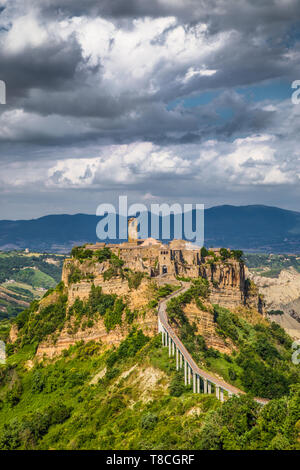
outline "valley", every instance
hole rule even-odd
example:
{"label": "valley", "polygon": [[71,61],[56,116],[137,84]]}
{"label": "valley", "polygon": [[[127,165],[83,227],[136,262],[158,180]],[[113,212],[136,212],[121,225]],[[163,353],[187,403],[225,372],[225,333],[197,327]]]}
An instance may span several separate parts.
{"label": "valley", "polygon": [[60,255],[35,253],[23,251],[11,251],[9,252],[0,252],[0,320],[7,320],[14,317],[23,310],[28,307],[33,300],[40,299],[49,288],[53,288],[60,280],[63,261],[64,257]]}

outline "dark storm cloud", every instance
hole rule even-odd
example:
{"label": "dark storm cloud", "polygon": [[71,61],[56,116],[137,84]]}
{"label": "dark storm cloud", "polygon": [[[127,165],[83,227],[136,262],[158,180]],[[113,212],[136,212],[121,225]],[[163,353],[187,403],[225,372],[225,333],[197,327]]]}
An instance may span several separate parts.
{"label": "dark storm cloud", "polygon": [[8,53],[4,50],[0,51],[1,77],[7,84],[7,91],[8,95],[7,104],[12,106],[22,104],[18,100],[25,97],[31,89],[40,89],[47,93],[53,90],[63,90],[67,92],[69,87],[75,86],[85,79],[86,73],[84,70],[78,71],[78,65],[84,62],[79,44],[73,38],[67,42],[60,41],[56,44],[44,44],[38,47],[28,47],[16,53]]}
{"label": "dark storm cloud", "polygon": [[[4,51],[0,52],[1,76],[8,85],[8,106],[19,106],[28,111],[43,115],[56,114],[63,116],[102,118],[117,120],[133,111],[139,112],[142,120],[143,108],[148,115],[150,107],[159,103],[167,103],[172,100],[214,89],[223,89],[250,85],[270,78],[285,77],[293,77],[297,74],[298,62],[297,58],[288,60],[286,56],[287,48],[282,42],[271,48],[264,34],[243,42],[243,36],[231,36],[215,53],[214,49],[206,59],[206,67],[217,70],[213,76],[194,76],[186,83],[184,79],[187,69],[187,64],[178,62],[169,67],[167,59],[162,60],[154,67],[151,79],[155,85],[156,91],[148,95],[149,78],[145,77],[144,83],[139,84],[138,94],[133,82],[133,89],[120,90],[116,93],[101,85],[100,65],[92,67],[83,59],[81,47],[75,34],[64,41],[60,39],[54,44],[43,44],[38,47],[28,47],[19,53],[9,54]],[[207,2],[195,2],[191,0],[184,2],[177,2],[111,1],[88,1],[84,3],[75,1],[65,1],[45,0],[36,4],[45,9],[39,14],[52,12],[64,18],[66,14],[77,15],[92,11],[94,15],[113,16],[142,16],[153,13],[158,18],[165,13],[177,15],[181,21],[189,14],[194,23],[200,18],[198,13],[210,11],[210,21],[218,22],[221,17],[223,30],[232,26],[238,16],[238,29],[246,15],[248,19],[247,24],[251,24],[251,18],[256,18],[255,29],[263,18],[271,23],[288,19],[291,11],[286,7],[282,17],[275,12],[283,10],[277,2],[240,2],[239,6],[229,1],[225,3],[221,1],[210,2],[210,8],[206,8]],[[156,40],[163,44],[170,28],[166,28]],[[116,128],[115,122],[104,124],[104,133],[110,128]],[[170,130],[174,116],[170,113]],[[233,13],[233,8],[238,9],[241,14]],[[260,45],[255,42],[260,39]],[[101,64],[101,50],[99,59]],[[209,31],[207,37],[209,41]]]}
{"label": "dark storm cloud", "polygon": [[218,0],[102,0],[85,0],[85,2],[78,0],[39,0],[38,3],[44,13],[49,15],[74,16],[88,15],[119,19],[141,18],[147,16],[157,18],[167,16],[175,16],[180,21],[193,24],[202,21],[208,23],[212,33],[219,31],[233,28],[247,32],[262,28],[266,30],[270,28],[286,27],[291,22],[296,22],[300,14],[300,3],[296,0],[285,1],[271,0]]}
{"label": "dark storm cloud", "polygon": [[[39,29],[46,32],[47,40],[28,41],[31,31],[23,30],[24,44],[15,48],[0,47],[0,78],[7,82],[7,105],[0,108],[0,130],[1,162],[8,166],[2,168],[2,186],[21,195],[23,184],[28,192],[49,191],[49,200],[57,187],[63,196],[78,184],[79,197],[85,191],[133,190],[137,195],[146,191],[158,197],[188,197],[194,194],[206,194],[208,199],[222,201],[222,191],[232,203],[236,193],[239,201],[263,194],[264,190],[258,185],[269,185],[270,194],[275,194],[279,185],[286,185],[289,177],[296,185],[298,167],[295,159],[300,119],[288,104],[275,107],[271,101],[250,102],[234,90],[279,79],[290,81],[299,78],[299,47],[294,27],[295,19],[300,17],[300,1],[256,0],[103,0],[35,0],[27,1],[11,0],[0,16],[5,18],[0,36],[3,41],[18,18],[28,14],[36,20]],[[97,171],[91,165],[75,161],[98,157],[107,146],[114,147],[104,152],[105,163],[114,162],[108,169],[102,161]],[[145,143],[128,163],[125,157],[118,157],[118,148],[128,145],[128,153],[135,142]],[[214,92],[214,98],[208,103],[197,105],[197,96],[207,92]],[[209,139],[214,140],[210,147],[205,145]],[[265,141],[252,136],[262,134]],[[147,149],[148,142],[154,146],[151,151]],[[121,176],[128,172],[128,181]],[[261,163],[265,151],[266,163]],[[200,23],[207,26],[201,30]]]}
{"label": "dark storm cloud", "polygon": [[234,18],[237,11],[244,14],[250,19],[255,15],[257,23],[267,18],[271,21],[280,21],[289,17],[297,12],[297,1],[283,2],[276,0],[241,0],[238,2],[232,0],[153,0],[150,2],[146,0],[86,0],[83,2],[79,0],[39,0],[39,4],[44,11],[57,13],[61,12],[71,15],[79,15],[90,14],[114,17],[141,17],[149,15],[154,17],[169,16],[173,15],[194,20],[197,20],[211,16]]}

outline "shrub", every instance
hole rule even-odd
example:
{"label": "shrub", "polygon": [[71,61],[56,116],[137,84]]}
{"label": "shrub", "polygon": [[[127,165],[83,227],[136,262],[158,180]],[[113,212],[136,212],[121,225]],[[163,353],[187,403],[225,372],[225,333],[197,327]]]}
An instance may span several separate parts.
{"label": "shrub", "polygon": [[30,316],[27,323],[24,327],[23,343],[25,344],[29,343],[33,344],[33,343],[42,341],[45,337],[55,332],[63,327],[66,316],[66,310],[67,296],[61,294],[56,303],[47,306],[41,309],[38,313],[32,314]]}
{"label": "shrub", "polygon": [[38,370],[33,373],[31,381],[31,391],[34,393],[41,393],[45,386],[45,378],[42,372]]}
{"label": "shrub", "polygon": [[18,382],[15,382],[11,389],[6,393],[6,400],[10,405],[12,407],[16,406],[19,402],[21,399],[21,398],[23,391],[23,387],[21,382],[20,381],[16,381]]}
{"label": "shrub", "polygon": [[88,307],[89,313],[92,317],[97,311],[103,317],[108,309],[113,307],[116,300],[116,295],[104,294],[102,293],[102,289],[100,286],[96,287],[92,284],[90,295],[89,294]]}
{"label": "shrub", "polygon": [[158,418],[156,414],[150,412],[142,416],[141,421],[141,427],[144,429],[149,430],[153,430],[156,425],[158,421]]}
{"label": "shrub", "polygon": [[115,351],[111,352],[106,361],[107,367],[110,368],[118,361],[130,357],[134,357],[137,352],[150,340],[140,329],[133,328],[129,334],[126,339],[121,342],[119,348]]}
{"label": "shrub", "polygon": [[108,379],[106,380],[111,380],[116,377],[117,377],[117,376],[120,372],[120,370],[119,369],[115,367],[116,368],[108,369],[107,371],[105,375],[105,377]]}
{"label": "shrub", "polygon": [[124,309],[126,305],[121,298],[117,298],[115,301],[114,306],[107,309],[104,318],[104,322],[107,332],[115,328],[116,325],[121,325],[122,323],[122,316]]}
{"label": "shrub", "polygon": [[231,250],[231,255],[235,260],[240,262],[243,261],[243,256],[244,254],[242,250]]}
{"label": "shrub", "polygon": [[81,261],[85,259],[91,259],[93,256],[93,251],[89,249],[85,249],[84,245],[83,247],[74,247],[71,251],[71,255],[72,257]]}
{"label": "shrub", "polygon": [[95,255],[97,259],[99,262],[103,262],[111,258],[112,253],[110,249],[108,247],[104,247],[100,250],[96,250],[95,253]]}
{"label": "shrub", "polygon": [[184,382],[183,379],[182,374],[179,370],[173,377],[170,383],[169,390],[170,395],[173,396],[178,397],[182,395],[182,394],[185,390]]}
{"label": "shrub", "polygon": [[80,269],[76,267],[73,265],[71,265],[69,274],[68,275],[68,284],[72,284],[75,283],[80,282],[81,278],[82,280],[82,275]]}
{"label": "shrub", "polygon": [[237,375],[235,371],[231,366],[228,370],[228,373],[230,380],[235,381],[237,377]]}
{"label": "shrub", "polygon": [[221,355],[219,351],[211,347],[209,348],[205,351],[205,357],[215,358],[219,358]]}
{"label": "shrub", "polygon": [[220,251],[220,255],[222,260],[225,261],[230,258],[231,254],[230,256],[230,251],[225,248],[221,248]]}
{"label": "shrub", "polygon": [[133,273],[128,273],[126,276],[128,283],[129,288],[132,289],[136,289],[139,287],[144,276],[144,273],[140,272],[131,272]]}

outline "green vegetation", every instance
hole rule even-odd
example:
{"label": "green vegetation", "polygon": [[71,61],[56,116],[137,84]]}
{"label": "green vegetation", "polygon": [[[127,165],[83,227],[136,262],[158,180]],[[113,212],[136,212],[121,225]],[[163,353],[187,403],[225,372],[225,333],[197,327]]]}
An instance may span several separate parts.
{"label": "green vegetation", "polygon": [[[190,386],[184,387],[183,370],[177,371],[174,358],[169,358],[167,348],[161,348],[161,335],[150,339],[135,321],[143,312],[128,309],[127,300],[115,294],[104,294],[101,288],[91,284],[90,296],[85,300],[76,299],[72,306],[68,308],[66,288],[62,282],[48,290],[41,301],[35,300],[14,319],[19,330],[18,338],[14,345],[7,344],[7,363],[0,366],[0,450],[25,449],[138,449],[216,449],[220,450],[244,449],[300,450],[300,400],[299,367],[291,362],[291,338],[276,324],[262,320],[255,324],[249,323],[242,316],[208,302],[209,284],[207,280],[200,278],[192,280],[188,290],[169,300],[166,312],[186,347],[200,366],[221,376],[228,382],[246,391],[247,395],[226,400],[223,404],[212,395],[193,394]],[[71,334],[91,327],[102,318],[107,332],[125,324],[130,334],[118,346],[110,348],[100,342],[79,342],[65,351],[56,359],[45,359],[38,363],[34,358],[39,343],[49,337],[54,343],[63,327]],[[131,289],[137,289],[142,281],[143,275],[125,269],[122,261],[108,250],[92,251],[81,247],[73,252],[73,257],[78,260],[69,274],[71,283],[81,275],[80,264],[85,260],[109,261],[109,275],[126,278]],[[232,354],[225,354],[207,345],[204,336],[198,334],[197,324],[188,322],[184,307],[193,301],[201,311],[209,312],[218,335],[233,350]],[[160,300],[180,287],[166,284],[160,287],[153,283],[149,307],[155,308]],[[8,332],[8,321],[0,323],[0,338],[6,339]],[[254,396],[270,398],[270,402],[263,407],[253,400]],[[243,254],[230,252],[230,256],[240,260]],[[15,294],[25,295],[24,291],[16,289]],[[249,284],[248,289],[255,289]]]}
{"label": "green vegetation", "polygon": [[201,249],[201,257],[204,258],[209,255],[209,253],[207,249],[205,249],[207,248],[203,246]]}
{"label": "green vegetation", "polygon": [[66,311],[67,295],[61,293],[56,300],[57,301],[39,309],[36,302],[32,303],[29,309],[25,310],[17,317],[16,322],[20,330],[18,343],[19,342],[21,347],[26,344],[37,344],[47,337],[47,336],[62,330],[66,317]]}
{"label": "green vegetation", "polygon": [[158,287],[157,285],[153,283],[152,287],[153,295],[153,299],[149,302],[148,307],[151,308],[156,308],[158,304],[159,300],[168,296],[173,292],[179,289],[180,285],[176,286],[169,284],[165,284],[161,286]]}
{"label": "green vegetation", "polygon": [[[93,342],[84,344],[80,342],[69,348],[55,363],[43,362],[29,370],[24,367],[24,359],[15,364],[14,356],[10,357],[7,365],[0,368],[1,383],[0,388],[0,450],[27,449],[64,449],[145,450],[196,449],[204,450],[255,449],[290,450],[299,448],[300,416],[300,386],[292,386],[289,396],[273,400],[263,407],[254,402],[249,396],[234,397],[222,404],[212,395],[194,395],[189,387],[184,387],[182,377],[175,369],[175,362],[170,360],[166,349],[162,349],[160,335],[150,340],[139,330],[133,330],[116,350],[104,352],[100,344]],[[161,377],[160,381],[148,388],[138,379],[153,368]],[[106,373],[92,386],[91,379],[106,367]]]}
{"label": "green vegetation", "polygon": [[285,313],[281,310],[271,310],[266,313],[269,315],[282,315]]}
{"label": "green vegetation", "polygon": [[230,258],[231,254],[230,256],[230,251],[225,248],[221,248],[220,251],[221,260],[224,261],[225,261]]}
{"label": "green vegetation", "polygon": [[[12,251],[14,252],[0,252],[0,282],[1,284],[19,273],[25,268],[34,268],[44,273],[55,280],[57,284],[60,281],[62,265],[64,258],[63,256],[50,254],[26,254],[23,252]],[[51,259],[52,263],[47,262],[47,260]]]}
{"label": "green vegetation", "polygon": [[130,289],[136,289],[139,287],[144,276],[144,273],[142,272],[129,272],[126,274],[127,282],[128,280],[128,285]]}
{"label": "green vegetation", "polygon": [[110,258],[109,260],[110,268],[109,268],[104,272],[103,277],[105,281],[107,281],[114,277],[118,277],[119,276],[124,279],[125,275],[123,269],[124,261],[117,257],[116,255],[112,253]]}
{"label": "green vegetation", "polygon": [[104,322],[106,329],[108,332],[116,327],[116,325],[121,325],[122,323],[122,316],[126,305],[121,298],[117,298],[115,302],[114,303],[113,307],[108,308],[105,314],[104,318]]}
{"label": "green vegetation", "polygon": [[62,265],[64,258],[63,256],[49,254],[34,254],[14,251],[12,252],[0,252],[0,321],[12,318],[18,315],[31,301],[42,297],[45,289],[54,288],[61,278]]}
{"label": "green vegetation", "polygon": [[177,321],[184,323],[186,320],[183,310],[183,306],[189,303],[193,300],[198,301],[200,297],[207,298],[209,294],[209,284],[207,280],[202,278],[197,278],[199,279],[193,280],[191,287],[185,292],[176,297],[174,297],[168,302],[167,307],[167,313],[170,319],[170,320]]}
{"label": "green vegetation", "polygon": [[79,268],[72,264],[70,267],[70,270],[68,274],[68,284],[79,283],[83,276]]}
{"label": "green vegetation", "polygon": [[264,277],[274,278],[278,277],[282,269],[287,269],[293,267],[296,271],[300,272],[300,257],[296,255],[286,254],[252,254],[247,253],[245,256],[245,261],[250,270]]}
{"label": "green vegetation", "polygon": [[299,380],[299,371],[296,366],[292,364],[290,356],[291,352],[291,339],[278,324],[272,323],[267,326],[259,324],[253,326],[237,316],[225,309],[215,306],[215,320],[218,325],[220,334],[224,334],[232,339],[235,344],[239,346],[239,354],[235,357],[233,362],[240,366],[242,370],[240,378],[244,389],[256,396],[263,396],[269,398],[274,398],[281,397],[288,393],[289,386]]}
{"label": "green vegetation", "polygon": [[236,260],[236,261],[243,262],[243,251],[239,250],[228,250],[225,248],[221,248],[220,251],[221,260],[224,261],[229,260],[227,259],[232,258]]}
{"label": "green vegetation", "polygon": [[212,264],[219,261],[225,262],[229,259],[235,259],[235,260],[240,262],[244,262],[243,255],[244,255],[243,251],[239,250],[229,250],[225,248],[221,248],[220,251],[220,256],[218,257],[215,252],[211,250],[207,250],[206,247],[202,247],[201,250],[201,257],[204,261],[206,257],[211,257],[212,259],[207,260],[207,264]]}
{"label": "green vegetation", "polygon": [[[119,276],[123,279],[126,278],[130,289],[138,289],[145,274],[141,272],[134,272],[129,269],[123,269],[124,262],[106,246],[99,250],[90,250],[83,247],[74,247],[71,252],[71,256],[75,259],[79,260],[81,264],[88,259],[95,262],[101,262],[108,261],[110,266],[103,274],[104,281],[108,281]],[[86,278],[78,267],[77,267],[71,263],[68,279],[68,284],[79,282],[81,280]],[[93,281],[93,278],[89,279]]]}
{"label": "green vegetation", "polygon": [[197,279],[188,291],[170,300],[167,305],[167,312],[169,317],[179,328],[181,339],[198,364],[199,363],[205,364],[206,370],[211,370],[223,376],[225,380],[255,396],[259,396],[267,398],[279,398],[288,394],[289,387],[296,382],[299,382],[299,369],[291,362],[291,339],[277,323],[252,325],[239,316],[232,313],[228,310],[214,305],[214,320],[216,327],[216,332],[226,341],[231,340],[236,346],[239,352],[229,356],[207,346],[203,337],[197,333],[197,327],[195,323],[191,325],[184,313],[183,307],[193,299],[201,310],[205,310],[203,301],[208,295],[208,283],[203,279]]}

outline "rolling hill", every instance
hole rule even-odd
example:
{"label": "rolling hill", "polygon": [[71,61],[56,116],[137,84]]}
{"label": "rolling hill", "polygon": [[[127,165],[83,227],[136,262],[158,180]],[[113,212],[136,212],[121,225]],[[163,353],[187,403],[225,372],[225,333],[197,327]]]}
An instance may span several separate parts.
{"label": "rolling hill", "polygon": [[51,255],[35,253],[30,253],[11,251],[13,252],[0,252],[0,320],[5,320],[10,319],[29,306],[32,300],[41,298],[48,289],[55,287],[61,278],[62,265],[64,257],[61,255]]}
{"label": "rolling hill", "polygon": [[[211,208],[205,210],[205,246],[224,246],[235,249],[254,252],[300,253],[300,213],[273,207],[257,205],[241,206],[224,205]],[[100,219],[94,215],[81,214],[69,215],[63,214],[61,215],[50,215],[36,219],[12,221],[6,220],[0,221],[0,249],[4,250],[27,249],[43,252],[64,253],[69,251],[74,245],[97,241],[96,232],[96,226]]]}

